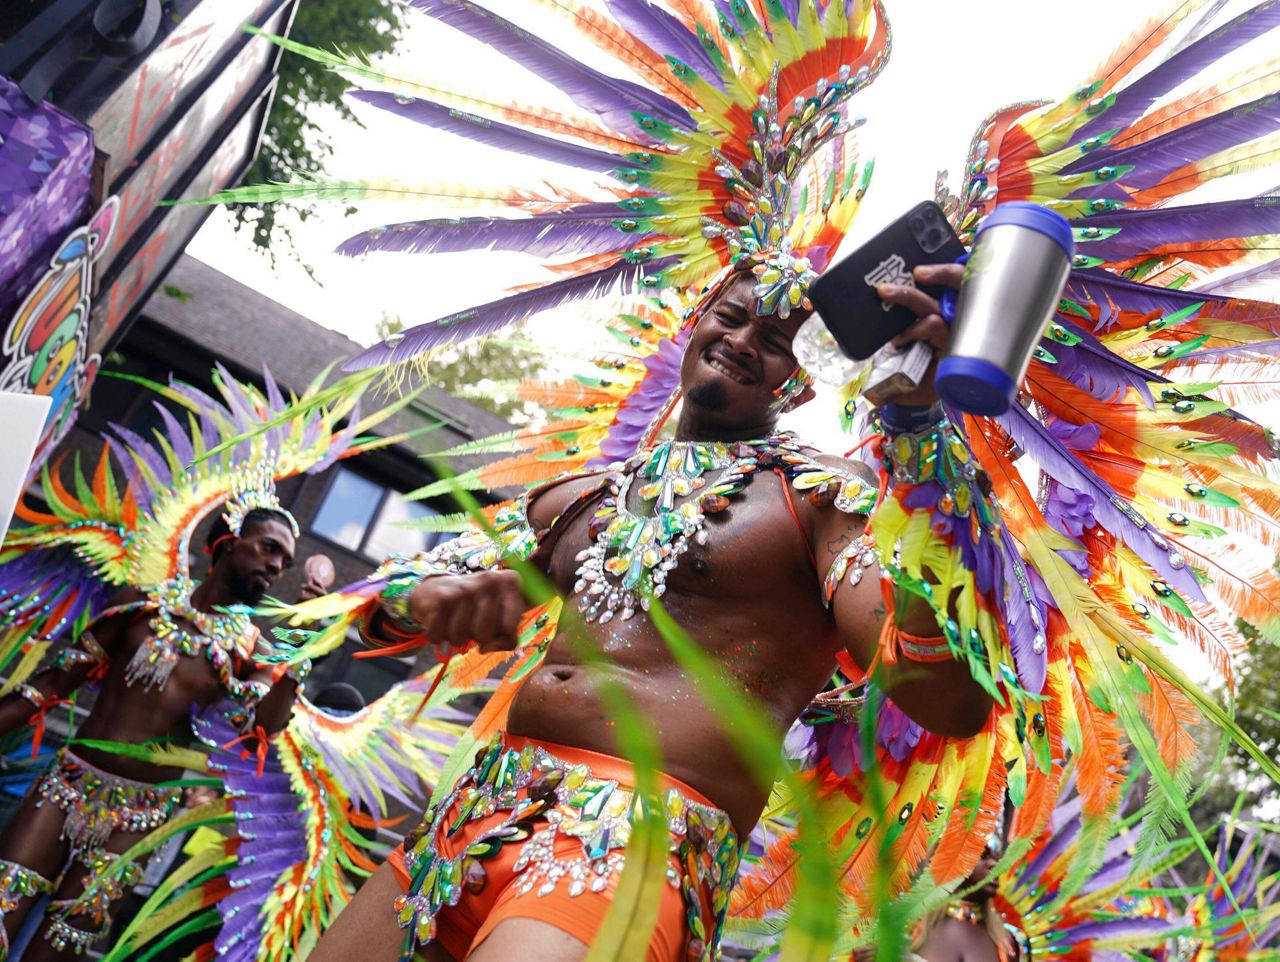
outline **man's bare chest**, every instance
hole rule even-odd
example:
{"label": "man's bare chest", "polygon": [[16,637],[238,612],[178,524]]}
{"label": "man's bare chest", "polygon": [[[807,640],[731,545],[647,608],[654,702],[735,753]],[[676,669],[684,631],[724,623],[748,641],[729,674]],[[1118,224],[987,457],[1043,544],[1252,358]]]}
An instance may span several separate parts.
{"label": "man's bare chest", "polygon": [[[724,600],[758,596],[778,586],[780,571],[794,576],[797,569],[810,569],[805,533],[789,510],[782,479],[770,473],[756,477],[715,512],[708,512],[694,536],[674,541],[660,578],[665,590],[690,595],[712,594]],[[626,493],[625,485],[615,484],[589,495],[592,486],[583,486],[582,502],[555,522],[550,535],[554,544],[548,556],[548,570],[557,587],[568,596],[591,591],[592,584],[584,579],[585,553],[606,547],[603,564],[611,577],[625,577],[629,556],[614,543],[618,538],[608,525],[617,526],[618,505],[607,502]],[[663,524],[661,513],[633,492],[622,506],[624,518],[637,520],[641,526]]]}

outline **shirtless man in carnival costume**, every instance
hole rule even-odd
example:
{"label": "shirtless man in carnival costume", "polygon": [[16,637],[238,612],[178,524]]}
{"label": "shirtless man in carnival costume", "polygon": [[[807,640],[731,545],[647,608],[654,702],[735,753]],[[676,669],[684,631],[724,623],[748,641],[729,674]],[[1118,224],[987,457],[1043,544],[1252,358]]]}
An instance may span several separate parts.
{"label": "shirtless man in carnival costume", "polygon": [[[6,653],[20,653],[0,705],[0,732],[34,725],[38,744],[48,713],[88,682],[100,685],[93,709],[76,731],[77,744],[60,749],[50,770],[36,783],[0,837],[0,902],[5,936],[0,960],[40,894],[51,898],[47,919],[22,956],[28,961],[79,956],[111,928],[111,911],[141,872],[141,864],[112,868],[117,856],[168,821],[180,806],[182,788],[162,785],[183,778],[183,770],[127,750],[158,741],[193,743],[192,713],[216,705],[252,745],[285,727],[308,663],[287,666],[260,661],[273,647],[252,622],[253,609],[293,563],[298,525],[276,496],[275,482],[361,445],[333,427],[355,398],[337,414],[324,410],[304,415],[272,439],[191,463],[214,440],[241,432],[248,411],[266,419],[276,413],[266,396],[219,373],[222,401],[179,382],[160,389],[194,414],[187,427],[169,416],[157,442],[117,429],[92,481],[76,476],[73,496],[55,480],[45,479],[47,511],[20,509],[29,526],[11,531],[0,566]],[[210,566],[203,582],[189,576],[189,540],[201,520],[216,512],[204,546]],[[43,653],[69,626],[73,638],[47,668],[33,672]],[[318,597],[326,590],[309,564],[299,592],[300,601]],[[110,475],[114,467],[131,481],[118,493]]]}
{"label": "shirtless man in carnival costume", "polygon": [[[256,508],[246,514],[234,534],[223,525],[212,534],[210,573],[185,597],[135,589],[123,589],[56,662],[0,702],[0,732],[14,731],[63,701],[90,680],[102,681],[93,709],[76,732],[77,739],[140,745],[159,739],[190,740],[192,710],[229,697],[243,712],[238,725],[273,732],[286,724],[297,683],[294,674],[274,681],[271,668],[256,668],[252,659],[259,637],[247,614],[292,564],[295,536],[292,518],[281,510]],[[25,960],[69,958],[80,954],[110,927],[110,907],[92,917],[75,905],[95,871],[171,817],[181,805],[182,789],[156,786],[183,778],[182,768],[163,767],[109,751],[79,745],[61,749],[51,770],[38,780],[0,838],[0,865],[29,877],[33,892],[16,899],[3,916],[7,938],[17,935],[38,893],[50,894],[53,899],[44,929],[23,954]],[[324,594],[322,585],[303,584],[300,601]]]}
{"label": "shirtless man in carnival costume", "polygon": [[[690,499],[677,495],[668,509],[642,483],[680,479],[684,464],[696,463],[710,484],[741,466],[750,467],[696,534],[662,574],[662,604],[774,719],[778,750],[788,726],[831,677],[837,652],[847,651],[862,669],[870,668],[887,618],[878,576],[857,577],[866,559],[865,514],[876,489],[864,467],[818,453],[775,428],[779,414],[813,395],[806,381],[797,382],[791,339],[808,312],[797,309],[785,320],[760,308],[751,271],[735,271],[708,300],[688,341],[680,373],[685,398],[673,443],[654,449],[669,461],[664,472],[646,453],[622,470],[573,478],[538,489],[527,501],[528,528],[538,539],[532,560],[567,598],[584,597],[583,582],[617,581],[595,566],[596,512],[611,511],[616,489],[628,489],[627,511],[656,519]],[[710,838],[705,857],[724,859],[752,829],[767,799],[714,714],[693,688],[634,594],[609,618],[609,607],[583,611],[591,636],[610,660],[610,670],[656,729],[662,752],[664,785],[676,788],[702,817]],[[603,893],[571,893],[565,884],[540,899],[515,896],[532,871],[510,875],[527,842],[508,846],[484,869],[489,878],[481,893],[436,911],[436,939],[421,950],[429,960],[574,959],[583,956],[616,888],[615,868]],[[502,751],[547,753],[552,772],[585,763],[594,778],[630,785],[608,718],[590,678],[563,638],[555,640],[512,704]],[[526,601],[515,571],[430,575],[371,620],[365,635],[391,645],[417,634],[436,643],[474,639],[485,650],[512,646]],[[922,602],[901,606],[901,660],[881,666],[876,681],[918,724],[944,735],[967,738],[984,726],[991,698],[947,652],[932,610]],[[403,894],[419,852],[384,865],[338,920],[312,959],[397,959],[402,939],[388,906]],[[884,286],[882,299],[908,307],[921,318],[901,339],[945,346],[948,330],[933,299],[916,288]],[[651,957],[683,959],[690,934],[679,889],[666,890]],[[881,413],[885,424],[934,432],[942,417],[931,387],[924,386]],[[794,477],[814,468],[832,472],[841,496],[817,503],[792,487]],[[430,830],[452,857],[487,826],[477,819],[453,841],[444,838],[457,812],[441,806]],[[958,265],[919,268],[917,281],[957,285]],[[562,838],[555,853],[572,854]]]}
{"label": "shirtless man in carnival costume", "polygon": [[[1275,204],[1227,201],[1190,223],[1160,209],[1195,183],[1235,171],[1215,153],[1271,130],[1280,120],[1237,108],[1246,90],[1196,94],[1231,130],[1211,139],[1176,112],[1146,126],[1143,113],[1200,69],[1280,22],[1274,2],[1207,33],[1188,2],[1143,26],[1086,83],[1056,104],[1019,103],[982,122],[958,193],[937,196],[963,242],[1003,199],[1052,201],[1092,245],[1075,263],[1062,305],[1007,417],[950,419],[933,394],[931,368],[917,389],[880,408],[869,432],[880,477],[777,431],[778,415],[811,396],[792,343],[809,310],[808,287],[831,263],[869,181],[847,107],[884,67],[892,38],[883,6],[873,0],[673,0],[668,4],[553,5],[615,64],[606,74],[471,0],[413,0],[414,8],[483,42],[561,89],[581,113],[488,100],[352,61],[349,69],[390,89],[355,91],[362,103],[499,148],[511,166],[525,153],[613,179],[585,196],[576,185],[461,189],[465,199],[510,208],[496,216],[442,217],[375,227],[344,242],[342,253],[519,250],[547,258],[555,278],[393,335],[347,364],[402,372],[429,353],[570,302],[625,343],[577,383],[527,385],[560,419],[513,439],[522,454],[459,478],[459,488],[535,483],[526,496],[480,528],[420,556],[389,559],[371,579],[297,610],[295,621],[336,619],[297,649],[298,658],[338,645],[356,622],[369,642],[405,651],[428,644],[512,649],[527,598],[508,560],[528,560],[550,579],[657,737],[671,850],[650,959],[714,959],[744,840],[768,799],[649,616],[654,597],[773,722],[771,751],[839,667],[852,682],[870,670],[900,733],[877,741],[877,756],[840,771],[834,748],[815,768],[815,783],[845,808],[830,837],[845,894],[862,898],[881,842],[900,827],[916,845],[893,853],[892,890],[956,886],[971,873],[1008,790],[1017,810],[1010,839],[1034,838],[1053,809],[1068,748],[1089,763],[1083,810],[1095,844],[1115,821],[1128,741],[1165,783],[1195,749],[1182,727],[1197,709],[1233,735],[1273,779],[1280,769],[1161,654],[1159,642],[1181,632],[1203,641],[1200,617],[1230,635],[1230,619],[1256,617],[1274,637],[1280,581],[1268,570],[1241,577],[1223,541],[1206,547],[1201,536],[1229,531],[1269,541],[1280,492],[1253,464],[1277,457],[1268,432],[1177,380],[1202,347],[1213,361],[1267,358],[1248,344],[1277,338],[1275,305],[1180,288],[1222,263],[1198,260],[1201,241],[1275,231]],[[588,668],[534,616],[494,710],[476,722],[473,767],[446,780],[422,824],[337,919],[312,957],[317,962],[423,956],[431,962],[582,959],[618,889],[634,778]],[[898,341],[948,345],[939,303],[911,283],[957,288],[961,268],[936,263],[877,291],[918,318]],[[1016,461],[1026,451],[1043,469],[1041,492],[1028,491]],[[293,185],[224,194],[231,201],[301,196]],[[881,805],[861,789],[873,766],[892,793]],[[658,427],[683,395],[675,441],[657,442]],[[412,190],[447,199],[461,188],[432,183]],[[382,180],[356,184],[362,196],[379,196]],[[777,904],[751,895],[756,919]],[[1177,48],[1184,20],[1196,35]]]}

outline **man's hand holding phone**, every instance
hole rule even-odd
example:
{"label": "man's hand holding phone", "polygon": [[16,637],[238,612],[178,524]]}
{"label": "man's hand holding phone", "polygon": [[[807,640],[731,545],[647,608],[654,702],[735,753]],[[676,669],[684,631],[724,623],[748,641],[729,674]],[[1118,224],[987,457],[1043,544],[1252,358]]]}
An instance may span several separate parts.
{"label": "man's hand holding phone", "polygon": [[921,288],[926,287],[944,287],[959,290],[965,266],[955,263],[918,265],[912,273],[918,287],[887,284],[876,285],[876,292],[884,303],[902,307],[914,314],[917,320],[889,342],[895,347],[901,348],[916,342],[927,342],[934,350],[934,357],[917,389],[891,397],[891,403],[910,406],[928,406],[939,400],[933,384],[938,362],[949,344],[951,333],[950,327],[942,315],[940,302]]}

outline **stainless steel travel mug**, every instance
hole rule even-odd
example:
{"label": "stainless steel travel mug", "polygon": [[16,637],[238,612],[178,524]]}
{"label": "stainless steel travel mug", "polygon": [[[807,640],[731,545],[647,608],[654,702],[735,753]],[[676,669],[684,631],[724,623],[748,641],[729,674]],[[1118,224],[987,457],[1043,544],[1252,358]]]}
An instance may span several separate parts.
{"label": "stainless steel travel mug", "polygon": [[935,388],[944,401],[974,415],[995,416],[1007,411],[1026,372],[1031,357],[1061,299],[1075,250],[1071,226],[1061,215],[1037,204],[1011,202],[999,205],[979,228],[966,268],[958,298],[949,350],[938,366]]}

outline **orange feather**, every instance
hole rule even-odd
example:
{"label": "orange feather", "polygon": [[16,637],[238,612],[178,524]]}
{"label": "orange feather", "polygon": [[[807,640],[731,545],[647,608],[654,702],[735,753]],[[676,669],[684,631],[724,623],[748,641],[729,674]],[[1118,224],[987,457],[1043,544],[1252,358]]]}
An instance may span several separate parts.
{"label": "orange feather", "polygon": [[1081,720],[1082,747],[1076,758],[1077,785],[1082,801],[1082,809],[1086,816],[1109,817],[1119,804],[1126,760],[1116,716],[1099,708],[1084,690],[1080,676],[1090,674],[1085,655],[1078,642],[1072,644],[1072,656],[1078,666],[1072,674],[1072,697],[1076,713]]}
{"label": "orange feather", "polygon": [[1151,729],[1157,743],[1162,760],[1167,769],[1175,771],[1195,756],[1197,749],[1195,741],[1188,729],[1200,721],[1199,713],[1182,693],[1151,672],[1146,672],[1151,694],[1138,696],[1138,704]]}

